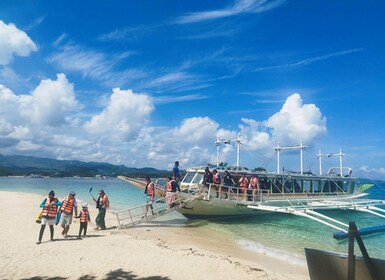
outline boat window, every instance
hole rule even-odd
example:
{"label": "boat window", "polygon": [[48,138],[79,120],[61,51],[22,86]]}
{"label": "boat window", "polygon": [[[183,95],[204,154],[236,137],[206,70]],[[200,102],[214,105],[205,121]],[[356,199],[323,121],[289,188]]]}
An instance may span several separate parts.
{"label": "boat window", "polygon": [[320,180],[316,180],[318,181],[313,181],[313,192],[318,193],[319,191],[320,193],[322,189],[321,185],[322,187],[322,181]]}
{"label": "boat window", "polygon": [[191,182],[193,179],[196,173],[189,173],[191,172],[187,173],[183,180],[183,183],[187,183],[187,184],[191,183]]}
{"label": "boat window", "polygon": [[198,184],[202,182],[204,174],[196,173],[196,175],[193,179],[192,183],[194,184]]}
{"label": "boat window", "polygon": [[303,180],[303,188],[304,192],[310,192],[311,194],[312,190],[312,181],[310,180]]}

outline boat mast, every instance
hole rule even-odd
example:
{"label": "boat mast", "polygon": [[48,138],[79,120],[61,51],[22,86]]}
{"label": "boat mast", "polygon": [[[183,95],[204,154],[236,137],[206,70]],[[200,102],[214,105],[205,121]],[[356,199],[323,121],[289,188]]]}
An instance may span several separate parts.
{"label": "boat mast", "polygon": [[216,146],[216,166],[219,167],[219,147],[222,142],[217,135],[217,140],[214,142]]}
{"label": "boat mast", "polygon": [[343,167],[343,156],[346,154],[342,153],[342,149],[340,147],[340,150],[338,154],[333,153],[329,154],[322,154],[320,149],[319,151],[319,154],[317,155],[319,158],[319,165],[320,175],[322,175],[322,160],[321,158],[325,156],[329,157],[334,156],[339,156],[339,164],[340,174],[342,177]]}
{"label": "boat mast", "polygon": [[279,141],[277,146],[275,149],[277,152],[277,172],[279,175],[280,171],[280,151],[283,150],[300,150],[300,174],[303,175],[303,149],[307,148],[309,146],[304,146],[302,141],[301,139],[300,146],[290,146],[280,147],[279,145]]}
{"label": "boat mast", "polygon": [[230,144],[236,142],[237,144],[237,154],[236,163],[236,167],[239,167],[240,165],[240,147],[241,143],[240,134],[238,131],[237,138],[238,139],[232,140],[222,140],[217,137],[217,139],[214,143],[216,144],[217,158],[217,167],[219,167],[219,148],[220,144],[224,143],[225,144]]}
{"label": "boat mast", "polygon": [[238,132],[236,141],[237,143],[237,159],[236,166],[239,167],[240,165],[240,143],[241,145],[240,138],[240,133]]}

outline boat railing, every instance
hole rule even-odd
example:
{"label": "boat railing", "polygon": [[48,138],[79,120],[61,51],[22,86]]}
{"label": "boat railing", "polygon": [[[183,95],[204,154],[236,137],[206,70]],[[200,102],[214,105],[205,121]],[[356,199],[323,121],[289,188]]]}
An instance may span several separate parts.
{"label": "boat railing", "polygon": [[258,200],[261,202],[269,198],[271,191],[266,189],[249,189],[240,188],[235,186],[231,186],[220,184],[209,183],[209,184],[201,186],[200,192],[204,194],[203,199],[207,200],[211,200],[212,198],[216,198],[222,200],[229,200],[239,202],[255,202]]}

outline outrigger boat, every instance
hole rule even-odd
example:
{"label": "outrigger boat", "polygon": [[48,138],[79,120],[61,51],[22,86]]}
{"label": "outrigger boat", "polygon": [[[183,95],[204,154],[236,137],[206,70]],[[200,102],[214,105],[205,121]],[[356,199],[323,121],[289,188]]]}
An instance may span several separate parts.
{"label": "outrigger boat", "polygon": [[[219,165],[219,146],[222,141],[217,140],[217,166],[209,166],[210,171],[217,170],[222,177],[225,171],[229,172],[237,183],[242,174],[249,178],[255,174],[259,180],[259,187],[255,194],[250,190],[246,193],[236,185],[232,186],[204,182],[204,175],[206,166],[195,167],[188,169],[180,184],[181,191],[177,195],[180,203],[176,211],[188,218],[209,219],[213,218],[239,216],[247,216],[270,212],[286,213],[308,218],[340,231],[334,234],[335,239],[347,238],[349,225],[327,216],[318,212],[318,210],[328,210],[332,209],[353,210],[369,213],[380,217],[385,218],[385,209],[380,207],[385,205],[385,200],[377,200],[364,198],[368,195],[365,191],[374,185],[366,184],[360,185],[358,179],[352,173],[352,168],[343,167],[342,162],[344,155],[340,149],[339,153],[326,155],[319,152],[320,173],[316,175],[310,172],[303,172],[303,151],[306,147],[302,143],[298,146],[282,147],[278,145],[275,149],[277,156],[277,172],[271,172],[252,170],[239,166],[240,138],[238,133],[238,139],[225,142],[237,142],[237,162],[236,166]],[[300,150],[300,172],[280,171],[280,152],[284,150]],[[329,169],[326,174],[322,174],[322,156],[339,156],[341,166]],[[143,189],[145,188],[145,181],[119,176],[119,178]],[[370,228],[360,229],[361,235],[384,230],[385,226],[377,226]],[[165,193],[163,184],[156,184],[155,188],[156,196],[163,200]]]}

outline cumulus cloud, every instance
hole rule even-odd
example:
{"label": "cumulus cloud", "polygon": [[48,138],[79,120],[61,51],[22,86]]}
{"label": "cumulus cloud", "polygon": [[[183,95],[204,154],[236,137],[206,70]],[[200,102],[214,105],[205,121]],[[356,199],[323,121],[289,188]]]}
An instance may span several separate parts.
{"label": "cumulus cloud", "polygon": [[10,23],[11,24],[6,24],[0,20],[0,65],[6,65],[10,63],[14,55],[22,56],[28,56],[32,52],[37,51],[37,47],[36,45],[25,32],[17,28],[14,24]]}
{"label": "cumulus cloud", "polygon": [[75,98],[74,86],[69,82],[64,74],[58,74],[56,81],[48,79],[42,81],[37,88],[33,91],[31,95],[24,95],[20,97],[20,114],[34,123],[44,124],[52,126],[62,125],[64,123],[68,121],[67,117],[70,112],[74,112],[79,110],[83,107]]}
{"label": "cumulus cloud", "polygon": [[297,92],[288,98],[280,111],[272,116],[265,122],[265,126],[272,129],[272,135],[275,140],[280,141],[292,141],[298,143],[301,139],[306,143],[310,142],[320,135],[324,135],[327,131],[326,126],[326,117],[322,116],[320,109],[313,104],[302,104],[302,98]]}
{"label": "cumulus cloud", "polygon": [[[135,93],[129,89],[114,88],[105,101],[102,111],[81,119],[74,116],[80,114],[83,106],[77,101],[73,84],[69,82],[64,74],[58,74],[56,80],[45,79],[28,95],[16,95],[9,89],[0,84],[0,153],[11,154],[24,154],[57,158],[104,162],[140,167],[148,166],[164,169],[171,169],[175,160],[179,160],[183,168],[211,163],[216,163],[216,148],[214,143],[217,139],[234,140],[240,132],[242,147],[252,153],[271,155],[277,139],[283,142],[300,138],[306,141],[310,141],[326,132],[326,120],[314,104],[303,104],[299,94],[294,94],[287,99],[281,110],[266,120],[259,121],[244,117],[236,130],[225,129],[216,121],[206,116],[186,118],[175,127],[160,127],[150,126],[151,114],[155,109],[152,98],[143,93]],[[235,145],[220,145],[220,161],[235,165]],[[240,164],[249,165],[242,156]],[[254,160],[251,165],[260,165]]]}
{"label": "cumulus cloud", "polygon": [[85,123],[84,128],[91,134],[102,136],[102,135],[106,135],[115,141],[125,141],[130,140],[130,138],[136,137],[140,130],[147,122],[150,114],[154,109],[153,103],[150,97],[145,94],[137,94],[130,90],[122,90],[119,88],[114,88],[107,107],[99,114],[92,117],[90,121]]}

